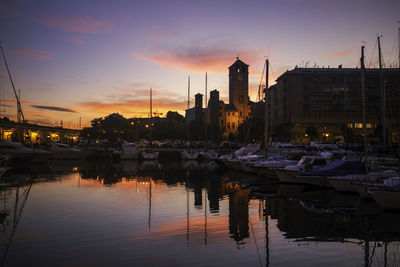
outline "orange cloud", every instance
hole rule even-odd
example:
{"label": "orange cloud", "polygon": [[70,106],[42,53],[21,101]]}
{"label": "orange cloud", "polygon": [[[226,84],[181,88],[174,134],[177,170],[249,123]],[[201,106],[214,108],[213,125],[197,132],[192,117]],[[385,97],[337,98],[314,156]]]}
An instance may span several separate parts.
{"label": "orange cloud", "polygon": [[[107,115],[111,113],[117,112],[128,116],[147,116],[149,113],[149,99],[139,98],[141,99],[130,100],[115,102],[86,102],[79,104],[79,107],[89,113],[93,113],[103,115]],[[165,114],[172,108],[182,113],[185,109],[186,103],[184,99],[180,100],[168,98],[157,98],[153,100],[153,112],[159,112]]]}
{"label": "orange cloud", "polygon": [[342,51],[330,54],[328,57],[332,59],[342,57],[344,57],[352,54],[356,51],[353,49],[349,49],[351,50]]}
{"label": "orange cloud", "polygon": [[52,52],[45,50],[35,50],[27,48],[21,47],[14,47],[10,49],[15,53],[16,53],[24,57],[34,60],[43,61],[47,60],[51,60],[54,56]]}
{"label": "orange cloud", "polygon": [[110,23],[103,21],[90,18],[89,17],[85,18],[64,18],[49,17],[37,19],[37,22],[44,26],[49,27],[55,28],[66,31],[80,33],[93,33],[91,34],[100,33],[106,33],[111,31],[112,26]]}
{"label": "orange cloud", "polygon": [[[154,49],[146,53],[138,53],[136,52],[131,55],[136,59],[146,60],[157,64],[167,68],[176,69],[186,71],[201,73],[208,71],[208,72],[221,73],[227,73],[227,68],[231,65],[235,58],[238,52],[227,49],[214,49],[199,47],[192,47],[188,49],[176,49],[172,50]],[[250,65],[259,58],[261,57],[257,52],[248,50],[242,53],[243,55],[243,61]]]}

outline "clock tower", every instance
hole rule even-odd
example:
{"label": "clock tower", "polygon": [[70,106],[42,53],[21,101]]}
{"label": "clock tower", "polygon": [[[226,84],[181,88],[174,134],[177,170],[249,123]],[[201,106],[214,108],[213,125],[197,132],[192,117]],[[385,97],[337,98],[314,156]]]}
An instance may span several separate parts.
{"label": "clock tower", "polygon": [[241,124],[245,119],[249,117],[250,110],[249,106],[248,85],[248,69],[249,65],[246,64],[237,57],[235,62],[229,67],[229,104],[234,106],[237,110],[238,118],[238,123]]}

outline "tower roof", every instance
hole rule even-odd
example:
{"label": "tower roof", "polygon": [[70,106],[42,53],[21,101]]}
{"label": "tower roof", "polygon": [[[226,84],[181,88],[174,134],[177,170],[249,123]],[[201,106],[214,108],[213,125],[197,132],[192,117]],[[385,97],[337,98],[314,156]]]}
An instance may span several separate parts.
{"label": "tower roof", "polygon": [[235,66],[244,66],[248,67],[250,65],[248,65],[239,59],[239,57],[235,57],[238,59],[229,67],[229,69]]}

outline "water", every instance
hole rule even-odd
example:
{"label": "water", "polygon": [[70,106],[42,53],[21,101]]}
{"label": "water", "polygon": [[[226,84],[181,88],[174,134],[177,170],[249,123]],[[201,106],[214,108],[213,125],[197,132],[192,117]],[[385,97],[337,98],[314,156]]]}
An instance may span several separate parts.
{"label": "water", "polygon": [[[195,163],[185,165],[178,162],[125,162],[119,163],[54,161],[45,166],[32,166],[23,170],[14,170],[11,185],[3,179],[0,194],[0,213],[2,222],[0,226],[1,264],[7,266],[224,266],[399,266],[400,214],[383,212],[373,201],[358,201],[358,196],[337,194],[331,190],[305,191],[302,196],[295,198],[286,196],[298,188],[280,188],[275,184],[264,186],[263,191],[269,194],[258,194],[241,187],[238,181],[250,181],[255,177],[231,173],[215,173]],[[348,210],[354,203],[358,203],[357,210]],[[322,199],[318,203],[309,199]]]}

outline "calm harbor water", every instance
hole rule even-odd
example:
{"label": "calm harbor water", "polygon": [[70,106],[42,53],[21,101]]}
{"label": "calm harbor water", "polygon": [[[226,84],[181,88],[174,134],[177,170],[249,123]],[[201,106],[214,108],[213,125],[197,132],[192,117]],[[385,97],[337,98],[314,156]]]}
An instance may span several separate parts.
{"label": "calm harbor water", "polygon": [[360,201],[356,195],[340,194],[330,190],[299,190],[298,186],[282,186],[272,183],[262,186],[245,188],[240,184],[248,184],[258,178],[238,173],[217,173],[210,171],[206,164],[173,162],[122,162],[118,163],[54,161],[44,166],[32,166],[19,170],[7,179],[1,181],[0,190],[0,246],[1,265],[6,266],[225,266],[400,266],[400,213],[383,212],[373,201]]}

